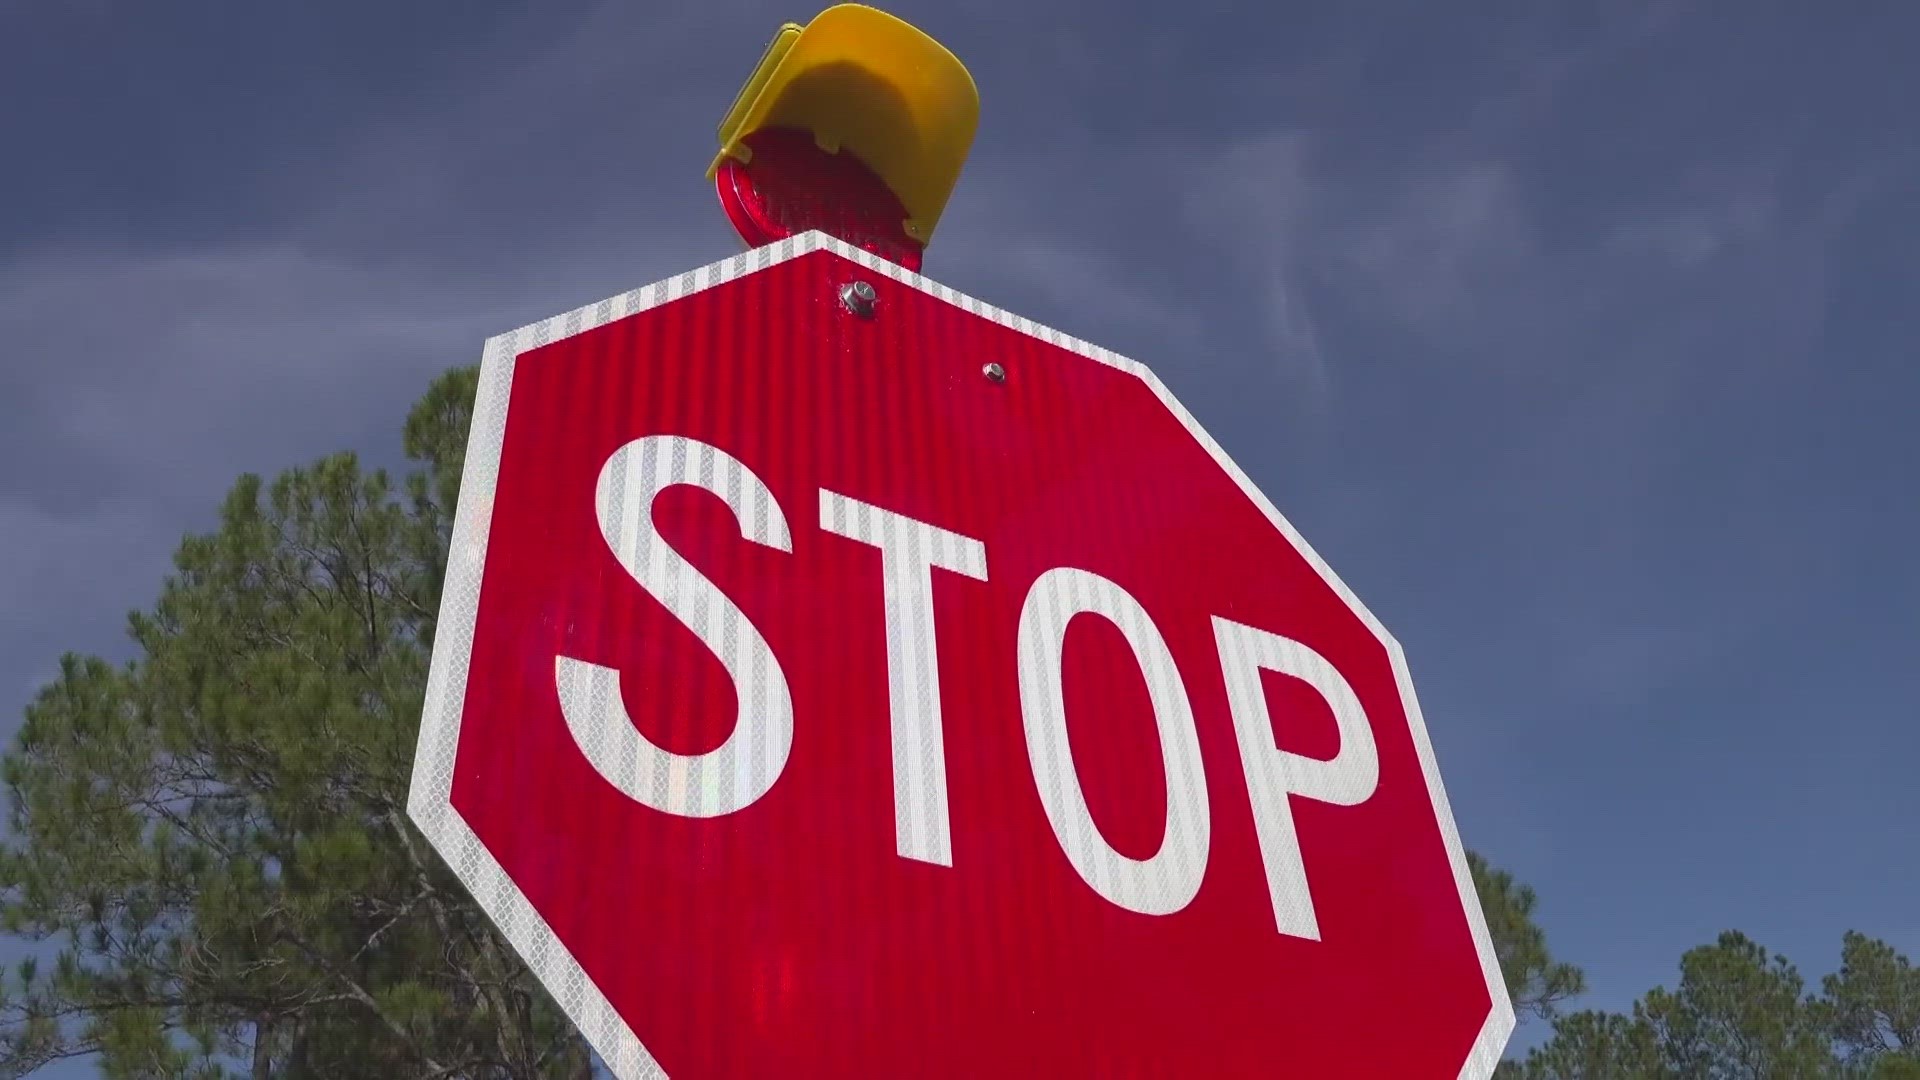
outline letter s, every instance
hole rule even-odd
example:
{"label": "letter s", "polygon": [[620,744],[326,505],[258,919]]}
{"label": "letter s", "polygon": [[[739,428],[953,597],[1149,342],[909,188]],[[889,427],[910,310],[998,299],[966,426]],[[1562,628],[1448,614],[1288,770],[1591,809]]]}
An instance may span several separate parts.
{"label": "letter s", "polygon": [[769,488],[744,465],[716,447],[683,436],[655,435],[635,439],[616,450],[601,468],[596,491],[597,518],[606,543],[633,578],[697,636],[724,666],[735,686],[739,712],[734,729],[722,745],[704,754],[683,755],[660,748],[636,728],[621,699],[619,670],[557,655],[556,680],[561,709],[573,739],[599,774],[627,796],[651,808],[680,816],[709,819],[747,807],[767,793],[782,774],[793,740],[793,708],[790,687],[768,643],[739,608],[660,536],[652,520],[653,501],[665,488],[681,484],[697,486],[722,498],[732,511],[746,540],[791,553],[788,525]]}

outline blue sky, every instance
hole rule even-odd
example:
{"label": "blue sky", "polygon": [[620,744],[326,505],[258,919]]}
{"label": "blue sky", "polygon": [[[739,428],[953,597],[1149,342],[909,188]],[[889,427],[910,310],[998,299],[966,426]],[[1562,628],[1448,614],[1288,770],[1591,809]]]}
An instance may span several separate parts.
{"label": "blue sky", "polygon": [[[887,5],[947,43],[972,69],[984,97],[980,137],[926,264],[934,279],[1151,364],[1405,644],[1466,841],[1538,887],[1552,946],[1591,975],[1590,1005],[1618,1007],[1671,974],[1680,951],[1735,926],[1822,974],[1852,927],[1920,953],[1920,860],[1907,856],[1920,813],[1920,504],[1919,129],[1920,73],[1907,56],[1920,13],[1873,5],[1647,3],[1458,5],[1023,2]],[[775,26],[815,10],[751,3],[168,5],[76,1],[0,10],[0,626],[0,731],[67,648],[124,657],[123,612],[151,601],[181,533],[208,526],[229,482],[347,447],[391,463],[404,410],[438,370],[476,361],[483,337],[736,252],[703,174],[719,117]]]}

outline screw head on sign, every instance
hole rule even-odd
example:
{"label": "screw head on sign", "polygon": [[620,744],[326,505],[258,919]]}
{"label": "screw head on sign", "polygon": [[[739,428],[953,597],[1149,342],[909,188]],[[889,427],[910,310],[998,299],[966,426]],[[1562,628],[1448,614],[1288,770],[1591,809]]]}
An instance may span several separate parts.
{"label": "screw head on sign", "polygon": [[873,312],[877,298],[877,294],[872,285],[864,281],[854,281],[842,286],[839,295],[842,305],[852,314],[862,317],[869,317]]}
{"label": "screw head on sign", "polygon": [[1005,368],[999,362],[988,362],[982,369],[984,376],[990,381],[996,383],[1003,383],[1007,376]]}

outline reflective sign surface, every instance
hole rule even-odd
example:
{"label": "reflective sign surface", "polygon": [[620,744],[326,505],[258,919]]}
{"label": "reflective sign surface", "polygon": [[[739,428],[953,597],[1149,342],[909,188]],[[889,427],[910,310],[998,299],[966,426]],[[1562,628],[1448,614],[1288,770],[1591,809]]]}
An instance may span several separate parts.
{"label": "reflective sign surface", "polygon": [[[1512,1024],[1399,649],[1144,368],[981,306],[815,233],[495,340],[484,361],[410,811],[617,1072],[624,1076],[1488,1075]],[[855,281],[872,287],[872,304],[841,299]]]}

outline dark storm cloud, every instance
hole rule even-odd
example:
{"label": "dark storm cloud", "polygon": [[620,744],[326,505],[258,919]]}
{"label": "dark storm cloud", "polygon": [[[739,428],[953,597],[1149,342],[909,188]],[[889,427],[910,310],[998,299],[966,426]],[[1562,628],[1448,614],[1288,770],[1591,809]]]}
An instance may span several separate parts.
{"label": "dark storm cloud", "polygon": [[[1896,50],[1920,31],[1910,15],[1822,15],[1812,6],[1550,5],[1469,18],[1456,6],[1357,3],[1301,12],[1222,0],[1159,7],[1042,1],[1008,6],[898,5],[967,60],[984,92],[981,138],[928,261],[932,277],[1153,365],[1405,643],[1467,840],[1540,886],[1555,947],[1590,968],[1603,1006],[1665,978],[1679,950],[1737,924],[1822,970],[1846,927],[1911,936],[1917,870],[1888,856],[1920,813],[1913,783],[1920,593],[1912,255],[1920,236],[1914,72]],[[719,114],[774,26],[813,11],[758,3],[681,5],[15,5],[0,13],[0,389],[0,704],[15,710],[66,647],[120,653],[120,613],[151,598],[181,531],[205,526],[232,477],[351,447],[388,462],[406,406],[437,370],[475,360],[484,336],[730,254],[735,248],[701,179]]]}

